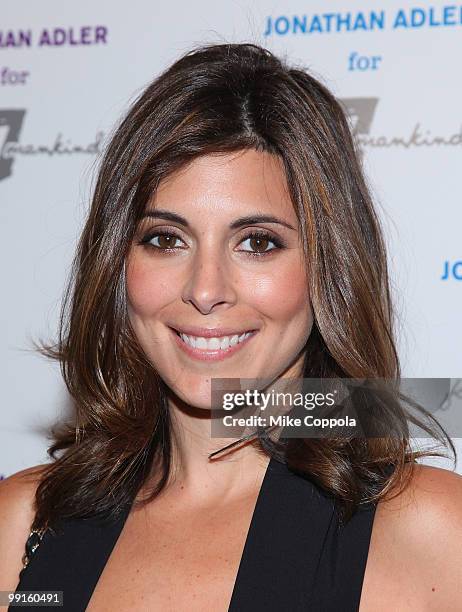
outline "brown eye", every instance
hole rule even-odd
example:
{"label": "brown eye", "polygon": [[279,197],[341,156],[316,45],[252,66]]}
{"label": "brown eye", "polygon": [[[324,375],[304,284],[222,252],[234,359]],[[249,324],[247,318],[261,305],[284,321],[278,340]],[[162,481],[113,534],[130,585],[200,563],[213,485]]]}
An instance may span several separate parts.
{"label": "brown eye", "polygon": [[175,234],[171,232],[167,232],[157,231],[146,236],[142,239],[141,243],[154,248],[160,251],[170,251],[175,250],[182,247],[177,245],[177,241],[184,244],[181,238]]}
{"label": "brown eye", "polygon": [[165,234],[161,234],[156,237],[157,239],[158,237],[158,244],[155,246],[159,246],[159,248],[166,248],[164,249],[174,248],[177,237],[172,235]]}
{"label": "brown eye", "polygon": [[250,238],[249,243],[252,249],[256,251],[257,252],[266,252],[269,241],[268,238],[262,237],[253,237],[255,238]]}
{"label": "brown eye", "polygon": [[245,245],[247,243],[248,247],[241,250],[249,255],[256,255],[256,256],[269,254],[285,246],[277,238],[266,232],[252,232],[246,236],[246,238],[240,243]]}

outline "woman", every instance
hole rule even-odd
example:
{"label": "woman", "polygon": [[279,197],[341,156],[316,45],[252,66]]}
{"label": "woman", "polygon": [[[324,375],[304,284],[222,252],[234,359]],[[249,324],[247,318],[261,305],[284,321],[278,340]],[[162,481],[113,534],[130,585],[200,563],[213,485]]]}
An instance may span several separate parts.
{"label": "woman", "polygon": [[90,212],[76,254],[73,280],[64,302],[59,343],[39,350],[61,362],[64,379],[75,402],[75,421],[57,432],[49,452],[56,461],[6,478],[0,489],[0,590],[64,590],[64,610],[313,610],[408,611],[461,609],[462,479],[450,471],[416,464],[416,457],[431,453],[412,451],[408,435],[368,439],[324,438],[274,440],[261,431],[226,450],[231,440],[211,437],[211,379],[377,378],[400,379],[383,238],[341,106],[325,87],[303,70],[287,66],[268,51],[250,43],[199,47],[179,59],[144,91],[115,132],[102,161]]}

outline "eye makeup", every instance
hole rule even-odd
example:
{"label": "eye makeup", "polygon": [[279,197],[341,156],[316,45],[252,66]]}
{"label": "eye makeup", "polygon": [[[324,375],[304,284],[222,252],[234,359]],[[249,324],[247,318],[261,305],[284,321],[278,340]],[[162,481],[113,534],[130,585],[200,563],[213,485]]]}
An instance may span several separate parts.
{"label": "eye makeup", "polygon": [[[160,254],[172,254],[179,251],[187,249],[189,247],[174,246],[176,240],[184,242],[180,235],[172,229],[160,228],[146,232],[138,242],[139,244],[156,251]],[[251,257],[265,257],[287,247],[284,241],[268,230],[258,229],[253,229],[244,234],[239,243],[240,244],[247,241],[254,241],[254,247],[257,242],[271,243],[275,246],[261,251],[255,251],[243,249],[238,249],[238,252],[242,252]],[[160,241],[168,238],[173,239],[170,245],[166,244],[152,244],[152,241],[157,239]]]}

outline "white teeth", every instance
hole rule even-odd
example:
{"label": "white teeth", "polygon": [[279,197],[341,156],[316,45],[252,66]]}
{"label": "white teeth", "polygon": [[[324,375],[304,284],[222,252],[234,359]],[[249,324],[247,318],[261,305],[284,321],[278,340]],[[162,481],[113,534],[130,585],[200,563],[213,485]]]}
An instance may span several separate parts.
{"label": "white teeth", "polygon": [[186,338],[190,339],[190,341],[191,345],[196,347],[197,348],[202,349],[206,349],[207,347],[207,343],[206,339],[201,337],[195,338],[191,336],[191,337],[186,336]]}
{"label": "white teeth", "polygon": [[252,334],[252,332],[247,332],[240,336],[236,335],[217,338],[209,338],[189,336],[180,332],[180,337],[185,343],[194,348],[204,350],[219,350],[217,349],[225,350],[230,347],[234,346],[244,340]]}
{"label": "white teeth", "polygon": [[229,341],[230,343],[229,337],[223,337],[221,340],[220,345],[220,349],[223,350],[229,348]]}

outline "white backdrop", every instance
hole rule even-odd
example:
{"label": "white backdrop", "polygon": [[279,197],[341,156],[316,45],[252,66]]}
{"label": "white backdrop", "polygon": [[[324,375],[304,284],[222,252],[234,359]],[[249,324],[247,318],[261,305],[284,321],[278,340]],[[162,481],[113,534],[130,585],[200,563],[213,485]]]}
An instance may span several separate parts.
{"label": "white backdrop", "polygon": [[310,70],[346,103],[361,142],[369,179],[386,227],[395,296],[402,321],[399,348],[405,377],[462,377],[462,344],[461,307],[462,278],[461,209],[462,89],[459,74],[462,4],[447,5],[443,2],[350,1],[244,0],[225,2],[172,0],[167,3],[133,0],[127,5],[106,0],[65,3],[55,0],[3,0],[0,27],[0,199],[3,296],[1,303],[3,340],[1,347],[2,379],[2,406],[0,434],[0,476],[46,460],[44,427],[65,410],[68,400],[58,367],[31,351],[30,337],[54,337],[63,288],[89,199],[98,154],[113,123],[152,78],[193,45],[204,42],[255,42]]}

